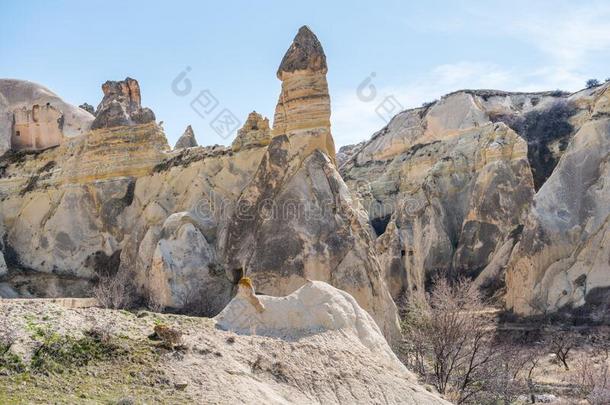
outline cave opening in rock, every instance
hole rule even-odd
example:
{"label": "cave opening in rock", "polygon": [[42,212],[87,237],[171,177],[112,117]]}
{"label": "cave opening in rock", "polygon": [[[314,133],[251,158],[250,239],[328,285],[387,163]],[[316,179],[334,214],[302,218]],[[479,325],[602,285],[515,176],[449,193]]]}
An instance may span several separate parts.
{"label": "cave opening in rock", "polygon": [[375,218],[371,220],[371,224],[376,232],[377,236],[381,236],[386,230],[388,224],[391,218],[391,214],[378,218]]}

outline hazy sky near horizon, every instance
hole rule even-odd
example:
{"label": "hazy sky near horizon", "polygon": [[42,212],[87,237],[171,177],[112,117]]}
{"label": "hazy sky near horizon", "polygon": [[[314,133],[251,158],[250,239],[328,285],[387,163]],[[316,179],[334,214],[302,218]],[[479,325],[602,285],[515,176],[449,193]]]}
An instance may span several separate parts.
{"label": "hazy sky near horizon", "polygon": [[[306,2],[266,1],[165,2],[123,1],[0,1],[0,78],[15,78],[33,81],[48,87],[65,100],[76,105],[86,101],[96,107],[102,97],[101,83],[133,76],[141,83],[143,106],[153,108],[172,146],[188,124],[192,125],[200,144],[230,144],[233,139],[220,137],[209,124],[225,108],[243,122],[250,111],[257,110],[271,119],[281,86],[274,72],[300,25],[309,25],[324,46],[329,68],[328,78],[332,105],[332,131],[338,146],[357,142],[368,138],[386,123],[377,113],[379,105],[391,95],[403,108],[415,107],[455,90],[467,88],[489,88],[517,91],[561,90],[575,91],[583,87],[586,79],[610,77],[610,1],[431,1],[421,2],[391,1],[349,2],[310,0]],[[205,89],[219,102],[217,108],[209,114],[199,114],[191,108],[191,102]],[[171,89],[173,80],[187,68],[192,88],[189,94],[179,95]],[[376,95],[372,97],[368,83],[375,87]]]}

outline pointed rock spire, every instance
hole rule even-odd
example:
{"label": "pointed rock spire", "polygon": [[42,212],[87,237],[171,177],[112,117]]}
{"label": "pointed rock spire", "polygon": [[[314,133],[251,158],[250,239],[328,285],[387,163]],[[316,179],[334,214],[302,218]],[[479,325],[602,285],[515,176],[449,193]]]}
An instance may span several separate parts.
{"label": "pointed rock spire", "polygon": [[284,72],[294,72],[300,70],[308,70],[314,72],[327,73],[326,57],[319,41],[315,34],[311,31],[309,27],[305,25],[300,28],[294,39],[292,44],[284,56],[278,69],[277,76],[282,81]]}
{"label": "pointed rock spire", "polygon": [[248,115],[247,119],[242,128],[238,131],[237,136],[232,145],[232,149],[235,153],[240,150],[261,146],[265,146],[269,144],[271,140],[271,132],[268,118],[263,117],[263,116],[255,111],[253,111]]}
{"label": "pointed rock spire", "polygon": [[282,88],[276,108],[272,133],[274,137],[282,135],[288,136],[295,154],[304,159],[313,151],[320,150],[327,154],[334,163],[335,157],[335,150],[334,143],[330,130],[330,100],[326,77],[327,69],[326,58],[319,40],[307,26],[303,26],[299,30],[278,68],[277,75],[282,82]]}
{"label": "pointed rock spire", "polygon": [[198,146],[193,129],[192,129],[191,125],[188,125],[182,136],[178,140],[175,145],[174,149],[180,149]]}

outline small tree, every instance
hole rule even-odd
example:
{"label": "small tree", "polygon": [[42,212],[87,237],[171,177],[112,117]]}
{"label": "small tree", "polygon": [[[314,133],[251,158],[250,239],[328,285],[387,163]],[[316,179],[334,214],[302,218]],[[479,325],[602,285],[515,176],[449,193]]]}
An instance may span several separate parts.
{"label": "small tree", "polygon": [[555,355],[558,361],[562,363],[566,370],[569,370],[568,362],[567,362],[569,353],[573,349],[576,344],[576,339],[574,333],[568,330],[559,330],[561,331],[551,332],[551,335],[547,339],[547,341],[551,350]]}
{"label": "small tree", "polygon": [[588,89],[596,87],[600,85],[600,84],[599,80],[595,79],[590,79],[586,81],[586,88],[588,88]]}
{"label": "small tree", "polygon": [[494,377],[495,371],[492,365],[498,354],[493,345],[493,325],[485,310],[479,291],[471,281],[460,280],[452,284],[444,278],[436,278],[432,292],[427,296],[423,293],[414,293],[409,300],[404,322],[405,340],[405,352],[408,363],[421,375],[432,383],[441,394],[446,395],[459,404],[470,401],[485,389],[486,384]]}

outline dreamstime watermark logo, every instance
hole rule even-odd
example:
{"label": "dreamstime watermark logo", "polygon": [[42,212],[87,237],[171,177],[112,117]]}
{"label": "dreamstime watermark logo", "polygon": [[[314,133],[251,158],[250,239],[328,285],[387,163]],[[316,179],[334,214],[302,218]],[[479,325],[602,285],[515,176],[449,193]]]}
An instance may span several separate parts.
{"label": "dreamstime watermark logo", "polygon": [[[404,108],[394,95],[387,95],[376,105],[375,110],[376,114],[387,124],[395,115],[404,110]],[[378,92],[376,87],[373,83],[373,79],[378,75],[374,72],[373,72],[368,76],[357,86],[356,93],[359,100],[363,102],[368,103],[378,100]]]}
{"label": "dreamstime watermark logo", "polygon": [[[189,104],[192,110],[200,117],[205,120],[213,116],[210,121],[209,125],[221,138],[226,139],[233,136],[237,130],[241,125],[240,121],[228,108],[221,106],[219,101],[209,89],[205,89],[198,92]],[[193,85],[188,76],[192,69],[189,65],[173,79],[171,86],[172,92],[179,97],[185,97],[190,95],[193,91]]]}
{"label": "dreamstime watermark logo", "polygon": [[[196,202],[191,212],[196,219],[201,222],[215,222],[219,220],[258,221],[266,222],[273,221],[288,222],[292,221],[305,223],[312,222],[328,221],[333,219],[342,203],[338,196],[314,200],[287,199],[279,201],[272,199],[266,199],[253,201],[246,198],[241,198],[236,201],[229,197],[224,197],[211,190],[207,190],[203,197]],[[371,198],[371,183],[361,182],[359,193],[368,197],[359,197],[361,204],[370,214],[383,213],[393,210],[392,202],[377,201],[375,198]],[[365,201],[372,201],[372,204],[364,204]]]}

